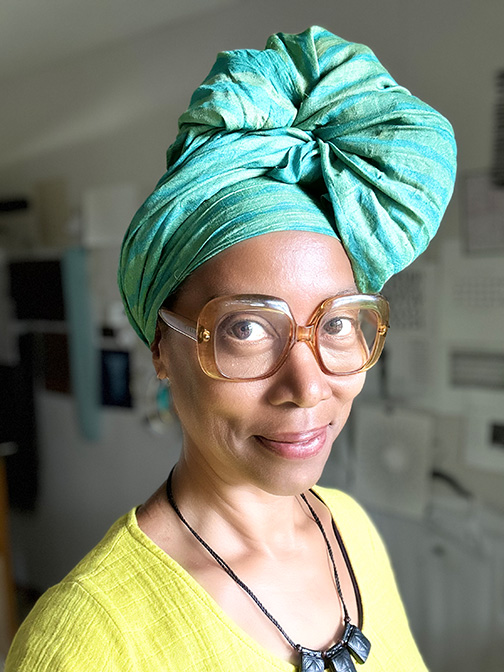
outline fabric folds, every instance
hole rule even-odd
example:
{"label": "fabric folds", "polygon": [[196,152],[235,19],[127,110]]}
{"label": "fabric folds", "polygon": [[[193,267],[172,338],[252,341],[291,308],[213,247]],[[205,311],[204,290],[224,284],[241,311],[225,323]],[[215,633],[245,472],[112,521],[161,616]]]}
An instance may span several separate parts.
{"label": "fabric folds", "polygon": [[[358,288],[364,292],[378,292],[389,277],[411,263],[424,250],[436,232],[454,188],[456,147],[451,126],[443,116],[398,85],[367,46],[348,42],[317,26],[297,35],[279,33],[269,38],[265,51],[240,50],[221,53],[204,83],[194,92],[189,109],[179,118],[179,134],[167,153],[167,171],[134,218],[123,242],[119,273],[119,284],[128,315],[138,334],[148,343],[154,339],[157,311],[167,296],[196,268],[219,251],[246,238],[279,229],[323,230],[340,238],[351,261]],[[233,227],[223,222],[221,206],[245,199],[240,216],[235,217]],[[264,191],[268,193],[269,208],[264,209]]]}

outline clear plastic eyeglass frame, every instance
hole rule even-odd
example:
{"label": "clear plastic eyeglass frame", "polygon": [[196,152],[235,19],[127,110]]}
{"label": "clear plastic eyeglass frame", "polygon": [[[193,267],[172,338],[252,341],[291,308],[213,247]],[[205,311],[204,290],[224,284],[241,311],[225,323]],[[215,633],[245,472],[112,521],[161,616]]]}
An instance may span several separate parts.
{"label": "clear plastic eyeglass frame", "polygon": [[[213,298],[203,307],[196,322],[162,307],[158,313],[161,320],[169,327],[197,342],[197,355],[202,370],[211,378],[236,382],[258,380],[270,377],[277,372],[285,361],[292,347],[298,342],[306,342],[311,349],[322,371],[327,374],[338,376],[345,376],[359,373],[369,370],[378,360],[383,349],[389,325],[389,303],[383,296],[378,294],[349,294],[325,299],[316,309],[307,325],[297,325],[288,304],[279,298],[261,295],[237,295]],[[236,371],[223,371],[218,359],[217,330],[227,316],[236,315],[259,315],[282,324],[282,334],[275,333],[275,343],[282,343],[277,353],[271,355],[271,362],[261,374],[250,373],[236,375]],[[336,320],[347,311],[353,315],[365,314],[372,321],[373,341],[365,344],[363,336],[361,342],[362,361],[355,367],[350,370],[334,370],[329,368],[321,352],[319,326],[323,323],[324,317],[334,315]],[[360,333],[360,324],[357,330]]]}

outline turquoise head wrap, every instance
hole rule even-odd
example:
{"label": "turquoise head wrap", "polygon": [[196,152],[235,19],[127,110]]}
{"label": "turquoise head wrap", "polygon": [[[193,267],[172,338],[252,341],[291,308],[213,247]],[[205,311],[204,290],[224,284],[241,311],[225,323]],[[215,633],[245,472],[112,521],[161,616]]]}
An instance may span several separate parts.
{"label": "turquoise head wrap", "polygon": [[454,188],[456,150],[452,127],[444,117],[397,84],[367,47],[344,40],[317,26],[297,35],[279,33],[270,37],[264,51],[242,50],[221,53],[206,80],[193,94],[189,109],[179,118],[179,134],[167,153],[167,171],[136,214],[123,240],[118,277],[126,312],[135,330],[147,344],[154,340],[158,308],[192,271],[217,253],[238,242],[270,231],[295,229],[320,232],[339,237],[351,261],[357,287],[364,292],[378,292],[389,277],[406,267],[425,249],[437,230]]}

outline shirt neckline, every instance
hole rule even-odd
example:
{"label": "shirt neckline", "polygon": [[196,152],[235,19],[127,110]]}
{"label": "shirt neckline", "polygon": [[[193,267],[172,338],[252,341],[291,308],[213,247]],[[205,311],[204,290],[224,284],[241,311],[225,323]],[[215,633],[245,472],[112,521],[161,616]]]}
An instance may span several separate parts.
{"label": "shirt neckline", "polygon": [[[162,549],[146,534],[142,531],[137,521],[136,512],[139,507],[135,507],[128,515],[126,527],[131,536],[170,567],[200,601],[232,634],[257,655],[266,660],[270,664],[283,672],[296,672],[298,667],[280,658],[264,647],[238,625],[221,607],[216,601],[194,578],[191,574],[167,553]],[[320,493],[321,488],[315,487],[309,490],[328,510],[331,516],[333,530],[350,576],[356,599],[359,619],[358,627],[362,630],[364,618],[361,594],[353,568],[341,534],[335,522],[331,508],[327,504]]]}

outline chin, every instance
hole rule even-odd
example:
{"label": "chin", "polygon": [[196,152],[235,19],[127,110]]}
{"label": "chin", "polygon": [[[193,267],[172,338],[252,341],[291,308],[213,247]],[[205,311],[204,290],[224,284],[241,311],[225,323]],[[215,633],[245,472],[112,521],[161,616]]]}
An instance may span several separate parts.
{"label": "chin", "polygon": [[273,468],[266,469],[261,473],[256,472],[251,480],[264,491],[276,496],[296,496],[307,491],[317,483],[321,476],[328,458],[329,454],[326,454],[322,460],[320,455],[316,459],[300,461],[296,463],[288,462],[285,464],[277,465]]}

